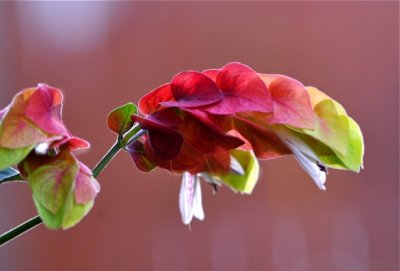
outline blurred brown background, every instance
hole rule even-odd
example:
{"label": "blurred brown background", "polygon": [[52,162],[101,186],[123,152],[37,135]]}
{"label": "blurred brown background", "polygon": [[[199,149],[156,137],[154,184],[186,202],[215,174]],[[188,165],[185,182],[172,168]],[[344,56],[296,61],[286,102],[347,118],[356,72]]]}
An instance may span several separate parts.
{"label": "blurred brown background", "polygon": [[[286,74],[319,88],[342,103],[364,132],[366,145],[365,168],[360,174],[330,170],[326,192],[321,192],[291,157],[262,162],[262,176],[252,196],[238,196],[225,187],[214,197],[209,186],[202,185],[206,218],[204,222],[193,221],[191,231],[181,223],[178,205],[180,178],[159,170],[150,174],[143,174],[136,169],[127,154],[121,153],[100,177],[102,191],[91,213],[75,228],[62,232],[51,232],[41,226],[0,249],[0,270],[201,270],[366,271],[399,271],[399,116],[399,2],[254,2],[250,3],[228,2],[96,2],[0,2],[0,108],[4,107],[20,89],[44,82],[63,89],[65,95],[64,120],[73,133],[89,140],[93,148],[79,157],[92,167],[111,145],[115,137],[105,125],[105,118],[111,109],[129,101],[136,103],[141,96],[157,86],[170,80],[175,73],[187,69],[201,70],[221,66],[230,61],[240,61],[261,72]],[[0,188],[0,231],[5,231],[35,214],[28,185],[23,184],[7,184]]]}

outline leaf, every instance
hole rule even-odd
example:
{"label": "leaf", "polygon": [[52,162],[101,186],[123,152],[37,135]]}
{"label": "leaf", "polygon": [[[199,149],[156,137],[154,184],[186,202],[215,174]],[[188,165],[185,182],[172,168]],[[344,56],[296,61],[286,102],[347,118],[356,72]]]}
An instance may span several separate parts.
{"label": "leaf", "polygon": [[110,112],[107,118],[107,123],[109,128],[113,131],[121,136],[125,133],[132,127],[134,122],[133,121],[131,117],[133,114],[137,114],[137,106],[132,103],[128,103],[126,104],[116,108]]}
{"label": "leaf", "polygon": [[258,161],[256,157],[253,152],[249,151],[239,150],[232,150],[231,154],[239,163],[244,170],[244,174],[241,175],[231,172],[227,174],[218,175],[217,177],[224,183],[230,187],[234,190],[247,194],[251,194],[257,182],[259,175],[259,166]]}
{"label": "leaf", "polygon": [[19,171],[11,167],[8,167],[8,168],[1,170],[0,171],[0,183],[3,183],[9,181],[16,180],[20,180],[21,178]]}

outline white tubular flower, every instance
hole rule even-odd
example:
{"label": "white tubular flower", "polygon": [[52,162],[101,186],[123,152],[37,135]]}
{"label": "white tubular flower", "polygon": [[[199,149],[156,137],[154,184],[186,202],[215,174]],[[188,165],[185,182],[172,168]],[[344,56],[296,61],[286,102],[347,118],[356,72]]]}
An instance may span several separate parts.
{"label": "white tubular flower", "polygon": [[301,140],[296,140],[295,143],[286,138],[285,137],[285,141],[293,153],[296,159],[299,164],[311,177],[314,181],[317,186],[322,190],[326,190],[325,183],[326,182],[327,168],[322,162],[318,160],[314,152],[305,144]]}
{"label": "white tubular flower", "polygon": [[219,180],[213,176],[205,172],[203,172],[197,175],[200,177],[202,177],[203,180],[212,186],[214,195],[216,194],[219,186],[221,186],[221,184],[220,180]]}
{"label": "white tubular flower", "polygon": [[231,155],[230,158],[230,168],[231,172],[237,175],[244,175],[245,173],[244,169],[235,157]]}
{"label": "white tubular flower", "polygon": [[183,223],[187,225],[189,224],[193,218],[193,216],[200,220],[204,220],[204,213],[202,203],[202,196],[201,191],[200,180],[197,175],[192,175],[186,171],[183,175],[182,181],[179,198],[179,206]]}
{"label": "white tubular flower", "polygon": [[44,142],[40,143],[36,146],[34,150],[37,155],[43,155],[47,154],[48,149],[50,145],[49,142]]}

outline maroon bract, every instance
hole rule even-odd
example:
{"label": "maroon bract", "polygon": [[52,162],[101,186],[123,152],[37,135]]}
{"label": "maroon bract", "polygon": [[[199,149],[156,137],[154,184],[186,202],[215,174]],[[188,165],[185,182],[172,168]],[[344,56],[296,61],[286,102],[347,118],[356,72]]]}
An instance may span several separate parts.
{"label": "maroon bract", "polygon": [[[358,171],[362,163],[363,147],[362,136],[358,126],[346,113],[338,103],[313,87],[304,87],[301,82],[284,75],[258,73],[249,67],[236,62],[227,64],[220,69],[211,69],[200,72],[189,71],[180,73],[169,83],[157,88],[142,98],[139,103],[139,112],[145,115],[132,117],[149,134],[143,140],[128,147],[133,159],[140,169],[148,171],[157,166],[164,168],[174,173],[184,174],[182,189],[190,189],[194,191],[184,191],[185,197],[180,196],[180,202],[198,203],[193,197],[199,194],[193,190],[199,186],[197,177],[201,177],[214,185],[221,181],[233,188],[246,193],[251,192],[259,168],[251,166],[257,162],[247,163],[245,159],[252,159],[253,155],[260,159],[271,159],[292,153],[300,164],[313,179],[320,189],[325,189],[327,166]],[[195,215],[181,203],[181,213],[191,217],[182,217],[185,224]],[[248,168],[247,176],[241,178],[233,176],[247,172],[241,168]],[[197,207],[199,219],[204,216],[201,206]],[[183,200],[188,194],[190,201]],[[192,177],[188,176],[185,172],[189,172]]]}

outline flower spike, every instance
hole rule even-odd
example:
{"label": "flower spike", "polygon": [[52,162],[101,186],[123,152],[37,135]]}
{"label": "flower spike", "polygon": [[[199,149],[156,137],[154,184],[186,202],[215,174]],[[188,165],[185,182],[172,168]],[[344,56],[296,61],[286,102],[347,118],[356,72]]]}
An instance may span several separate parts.
{"label": "flower spike", "polygon": [[258,73],[246,65],[236,62],[226,64],[220,69],[209,69],[202,72],[188,71],[180,73],[174,77],[170,83],[162,85],[143,97],[139,103],[139,110],[142,115],[135,114],[132,119],[148,132],[148,136],[127,148],[139,169],[150,172],[156,166],[166,169],[172,173],[183,175],[180,197],[180,206],[183,222],[188,225],[193,217],[203,218],[200,190],[199,177],[211,184],[216,192],[216,187],[222,183],[237,192],[250,194],[256,185],[259,175],[259,160],[275,159],[285,155],[293,155],[300,165],[322,191],[326,189],[326,179],[328,168],[344,169],[358,172],[361,167],[364,150],[363,138],[360,128],[339,103],[315,88],[305,86],[299,81],[285,75]]}
{"label": "flower spike", "polygon": [[0,111],[0,171],[6,170],[13,166],[20,170],[20,176],[28,181],[32,191],[34,203],[41,218],[46,226],[51,229],[70,228],[80,221],[89,211],[93,205],[94,200],[101,188],[88,168],[82,163],[78,161],[73,152],[73,150],[90,147],[88,142],[72,135],[62,121],[62,108],[63,96],[61,91],[45,84],[40,84],[35,88],[25,89],[16,94],[11,104]]}

